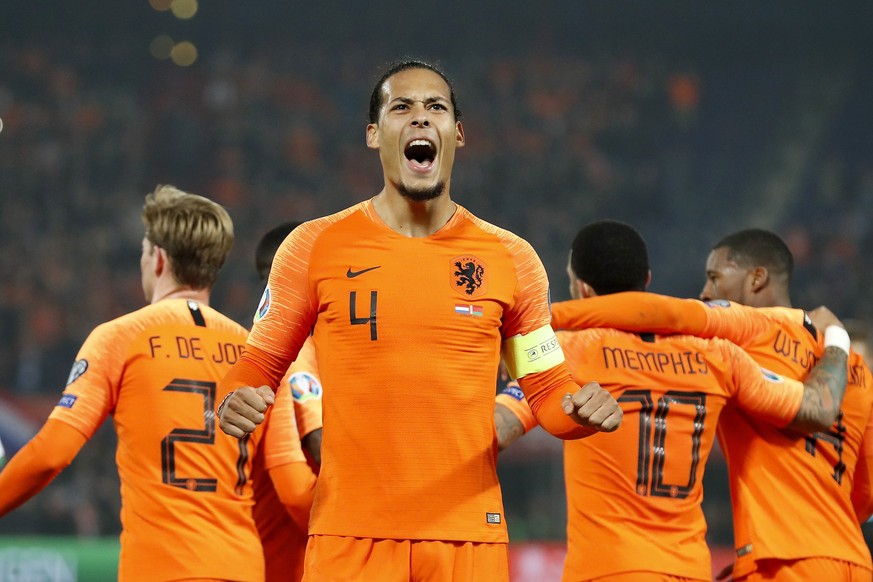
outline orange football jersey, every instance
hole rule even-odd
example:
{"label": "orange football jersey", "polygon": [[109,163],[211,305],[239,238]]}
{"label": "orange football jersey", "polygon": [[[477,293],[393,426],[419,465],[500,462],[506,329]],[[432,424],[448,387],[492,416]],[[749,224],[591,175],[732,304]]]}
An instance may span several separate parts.
{"label": "orange football jersey", "polygon": [[313,339],[309,338],[303,345],[294,362],[289,368],[282,380],[281,385],[289,387],[293,398],[294,410],[298,432],[301,439],[315,430],[322,428],[322,389]]}
{"label": "orange football jersey", "polygon": [[565,443],[565,475],[568,505],[568,548],[564,580],[584,580],[626,572],[653,571],[679,577],[708,580],[711,576],[711,559],[705,539],[706,525],[701,507],[703,471],[715,437],[718,418],[728,400],[774,425],[783,426],[794,418],[802,400],[803,385],[763,371],[745,352],[725,340],[678,336],[637,335],[606,328],[557,333],[572,373],[582,378],[593,377],[618,400],[626,414],[618,431]]}
{"label": "orange football jersey", "polygon": [[[736,560],[733,576],[743,576],[754,570],[756,560],[771,558],[790,560],[811,557],[829,557],[871,568],[871,557],[863,539],[852,502],[853,476],[873,403],[873,379],[863,360],[854,352],[850,354],[848,383],[839,418],[829,431],[803,436],[791,431],[779,430],[729,407],[722,416],[718,436],[728,464],[733,505]],[[804,378],[824,350],[822,334],[813,327],[802,310],[783,308],[753,308],[726,302],[705,303],[642,293],[623,293],[554,305],[555,327],[571,328],[599,325],[665,333],[674,332],[729,339],[747,351],[763,367],[791,378]]]}
{"label": "orange football jersey", "polygon": [[260,438],[260,430],[240,441],[217,430],[214,410],[227,391],[216,385],[245,349],[246,330],[210,307],[185,299],[167,299],[97,327],[81,347],[63,395],[49,418],[66,422],[89,439],[108,415],[112,414],[118,438],[117,460],[122,496],[119,580],[163,580],[193,578],[209,578],[257,581],[264,578],[263,555],[252,515],[251,456]]}
{"label": "orange football jersey", "polygon": [[[445,226],[427,238],[406,237],[385,226],[369,201],[298,227],[280,247],[242,361],[222,383],[229,388],[241,385],[275,385],[312,331],[324,391],[322,461],[310,523],[310,534],[381,538],[506,542],[507,537],[496,467],[493,417],[496,376],[502,341],[549,326],[548,285],[544,268],[529,243],[477,218],[460,206]],[[522,379],[535,413],[554,415],[554,432],[568,436],[586,434],[559,409],[563,389],[574,386],[562,362],[542,374],[542,387],[528,376]]]}
{"label": "orange football jersey", "polygon": [[303,573],[305,550],[308,539],[308,531],[293,520],[279,498],[269,473],[271,469],[289,463],[307,463],[300,444],[291,385],[283,384],[277,389],[275,402],[266,412],[264,435],[253,462],[252,477],[254,484],[254,505],[253,514],[264,551],[267,581],[301,580]]}

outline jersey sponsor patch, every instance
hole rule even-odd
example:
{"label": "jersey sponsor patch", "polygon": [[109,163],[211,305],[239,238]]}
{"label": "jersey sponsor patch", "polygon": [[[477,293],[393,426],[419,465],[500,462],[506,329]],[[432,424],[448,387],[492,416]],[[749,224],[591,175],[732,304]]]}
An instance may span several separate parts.
{"label": "jersey sponsor patch", "polygon": [[504,388],[500,393],[508,395],[519,401],[523,400],[524,396],[523,392],[517,384],[511,383]]}
{"label": "jersey sponsor patch", "polygon": [[263,293],[253,320],[256,323],[265,317],[269,311],[271,303],[271,294],[269,286],[267,286]]}
{"label": "jersey sponsor patch", "polygon": [[88,363],[86,359],[81,359],[74,362],[67,380],[66,386],[69,386],[86,372],[88,368]]}
{"label": "jersey sponsor patch", "polygon": [[487,267],[484,262],[480,259],[472,255],[461,255],[453,258],[450,263],[450,285],[457,292],[469,299],[474,299],[483,295],[487,290]]}
{"label": "jersey sponsor patch", "polygon": [[761,371],[764,378],[768,381],[772,383],[784,383],[784,377],[769,370],[765,368],[761,367]]}
{"label": "jersey sponsor patch", "polygon": [[78,397],[72,394],[64,393],[56,406],[65,408],[72,409]]}
{"label": "jersey sponsor patch", "polygon": [[490,524],[500,524],[502,520],[501,519],[501,513],[494,513],[486,512],[486,522]]}
{"label": "jersey sponsor patch", "polygon": [[297,372],[290,377],[288,381],[294,400],[301,403],[311,400],[322,398],[322,388],[318,379],[313,375],[307,372]]}
{"label": "jersey sponsor patch", "polygon": [[708,306],[715,308],[728,308],[731,306],[730,301],[721,299],[717,299],[715,300],[711,300],[704,303]]}
{"label": "jersey sponsor patch", "polygon": [[455,304],[455,313],[462,315],[469,316],[480,317],[484,314],[484,310],[483,306],[470,304]]}

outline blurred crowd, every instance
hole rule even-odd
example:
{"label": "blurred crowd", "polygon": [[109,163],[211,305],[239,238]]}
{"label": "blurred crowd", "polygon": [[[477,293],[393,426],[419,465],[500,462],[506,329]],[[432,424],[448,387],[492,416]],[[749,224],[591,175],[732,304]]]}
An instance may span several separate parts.
{"label": "blurred crowd", "polygon": [[[5,393],[57,399],[79,346],[93,326],[142,306],[138,261],[142,229],[139,214],[144,195],[163,182],[213,198],[228,208],[235,222],[237,241],[212,301],[218,308],[247,326],[260,292],[253,266],[254,246],[261,234],[282,220],[310,220],[373,196],[382,186],[376,154],[364,146],[368,96],[379,70],[392,56],[373,50],[287,44],[244,50],[223,49],[204,54],[191,69],[152,59],[141,46],[85,42],[30,45],[0,41],[0,272],[0,387]],[[647,237],[652,253],[653,291],[695,297],[703,283],[703,266],[709,247],[729,231],[753,225],[767,227],[786,237],[798,261],[793,297],[797,306],[829,305],[838,315],[873,322],[873,305],[865,293],[873,282],[869,261],[873,248],[873,154],[868,79],[852,76],[825,128],[809,146],[814,153],[779,217],[755,215],[757,190],[743,191],[743,185],[759,183],[768,169],[748,164],[749,159],[785,144],[761,131],[761,122],[781,114],[794,69],[773,62],[751,63],[748,84],[733,84],[734,67],[710,67],[697,59],[639,52],[552,52],[520,49],[517,54],[456,54],[442,60],[455,85],[468,144],[459,154],[452,188],[455,199],[483,218],[519,233],[533,244],[547,266],[555,300],[567,298],[564,269],[571,236],[591,219],[614,218],[632,223]],[[54,494],[40,496],[0,525],[0,533],[110,534],[118,530],[111,431],[102,431],[54,485]],[[562,536],[561,479],[546,489],[523,487],[523,475],[559,470],[560,447],[543,445],[551,454],[547,470],[515,453],[505,467],[508,515],[516,515],[514,538]],[[757,136],[728,147],[728,136]],[[757,91],[763,96],[750,107],[746,99]],[[725,487],[713,503],[727,503]]]}

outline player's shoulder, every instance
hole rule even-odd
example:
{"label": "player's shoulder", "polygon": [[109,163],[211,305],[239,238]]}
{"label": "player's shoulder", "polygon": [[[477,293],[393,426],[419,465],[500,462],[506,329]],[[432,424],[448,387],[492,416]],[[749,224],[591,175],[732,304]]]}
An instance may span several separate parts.
{"label": "player's shoulder", "polygon": [[199,306],[203,313],[206,327],[229,333],[238,335],[245,339],[248,335],[248,330],[238,322],[212,307],[203,305]]}
{"label": "player's shoulder", "polygon": [[310,246],[326,232],[334,228],[340,228],[348,226],[349,220],[355,217],[363,218],[367,202],[362,202],[332,214],[306,221],[301,224],[290,233],[281,246],[284,247],[291,246],[299,248],[301,245]]}
{"label": "player's shoulder", "polygon": [[458,208],[459,217],[479,230],[485,235],[492,237],[499,241],[506,246],[520,246],[532,249],[532,247],[525,239],[509,230],[493,224],[475,215],[467,209],[459,205]]}
{"label": "player's shoulder", "polygon": [[[475,233],[472,237],[483,253],[494,254],[504,257],[514,265],[514,271],[520,276],[527,277],[533,273],[535,278],[546,275],[541,260],[531,244],[520,236],[506,229],[499,227],[476,216],[466,209],[458,206],[459,219],[469,225]],[[467,238],[471,238],[468,230]]]}

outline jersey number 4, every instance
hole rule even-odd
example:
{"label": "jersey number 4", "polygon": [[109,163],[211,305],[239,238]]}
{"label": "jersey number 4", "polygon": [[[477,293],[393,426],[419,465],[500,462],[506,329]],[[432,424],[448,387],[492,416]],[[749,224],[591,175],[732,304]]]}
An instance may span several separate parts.
{"label": "jersey number 4", "polygon": [[351,325],[364,325],[369,324],[370,330],[370,338],[372,342],[378,340],[377,327],[377,306],[378,294],[376,290],[370,291],[370,304],[369,317],[357,317],[356,313],[357,291],[351,291],[349,298],[349,316]]}
{"label": "jersey number 4", "polygon": [[[639,415],[639,430],[636,492],[640,495],[677,498],[686,498],[696,483],[700,444],[706,413],[706,394],[699,392],[667,391],[655,404],[651,390],[626,390],[617,402],[638,403],[642,406]],[[667,431],[667,420],[673,405],[689,405],[695,407],[691,445],[691,465],[688,480],[685,484],[669,484],[664,482],[664,467],[668,461],[665,446]]]}
{"label": "jersey number 4", "polygon": [[[215,442],[215,416],[214,412],[216,391],[216,383],[185,379],[175,379],[162,390],[166,391],[201,395],[203,399],[204,428],[175,428],[161,442],[162,476],[163,483],[184,489],[201,492],[215,492],[217,488],[217,479],[200,477],[181,477],[176,474],[175,443],[195,443],[212,446]],[[239,441],[239,454],[236,465],[238,478],[235,490],[240,495],[247,481],[245,470],[248,459],[248,434]]]}
{"label": "jersey number 4", "polygon": [[843,413],[841,410],[835,423],[827,432],[816,432],[806,437],[806,450],[811,456],[816,456],[817,445],[827,443],[833,446],[837,458],[833,466],[833,470],[832,477],[838,484],[842,484],[842,477],[846,469],[842,456],[843,450],[843,443],[845,439],[846,427],[843,423]]}

